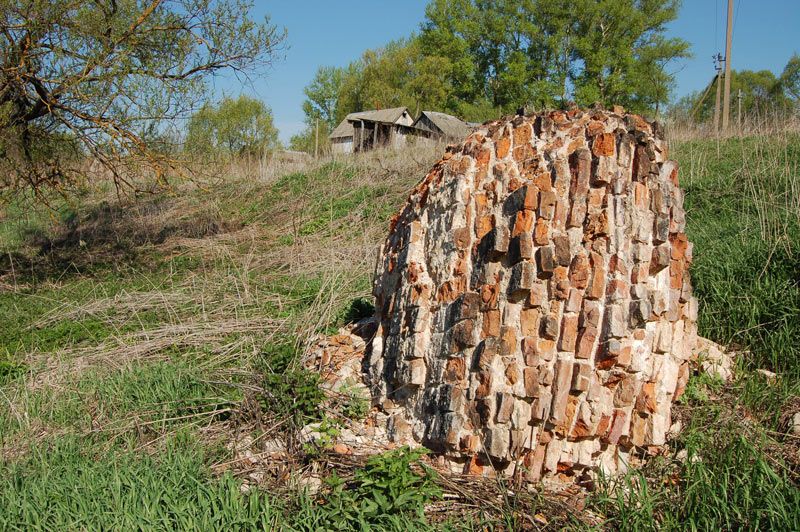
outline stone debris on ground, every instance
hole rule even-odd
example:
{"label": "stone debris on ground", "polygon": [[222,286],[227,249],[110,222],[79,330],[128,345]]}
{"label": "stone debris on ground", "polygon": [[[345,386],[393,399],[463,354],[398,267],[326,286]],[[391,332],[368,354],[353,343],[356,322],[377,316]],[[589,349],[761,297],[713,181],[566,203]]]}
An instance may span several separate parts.
{"label": "stone debris on ground", "polygon": [[696,343],[698,302],[693,295],[688,271],[693,249],[686,236],[682,189],[657,124],[617,109],[557,111],[486,123],[458,146],[453,146],[414,189],[405,207],[394,219],[379,258],[374,285],[377,327],[367,363],[368,380],[375,403],[389,415],[389,437],[394,443],[424,445],[447,458],[454,470],[481,475],[520,473],[532,480],[554,477],[567,481],[600,468],[607,473],[623,472],[636,450],[663,446],[672,423],[671,404],[684,392]]}
{"label": "stone debris on ground", "polygon": [[[374,320],[369,319],[340,329],[336,335],[317,337],[303,359],[303,364],[307,369],[318,372],[321,378],[321,386],[333,403],[337,400],[358,400],[371,404],[371,396],[363,376],[363,366],[367,343],[374,331]],[[388,419],[385,413],[372,409],[364,420],[346,420],[346,426],[338,427],[335,436],[321,432],[322,422],[311,423],[300,431],[301,443],[322,442],[331,450],[337,454],[370,454],[387,450],[397,446],[388,441],[386,428]]]}
{"label": "stone debris on ground", "polygon": [[769,370],[765,369],[757,369],[756,372],[757,373],[764,377],[769,383],[773,382],[777,380],[777,374]]}
{"label": "stone debris on ground", "polygon": [[697,354],[698,362],[702,371],[707,374],[723,381],[728,381],[732,379],[733,375],[733,356],[721,346],[710,340],[698,336],[697,346],[695,350]]}

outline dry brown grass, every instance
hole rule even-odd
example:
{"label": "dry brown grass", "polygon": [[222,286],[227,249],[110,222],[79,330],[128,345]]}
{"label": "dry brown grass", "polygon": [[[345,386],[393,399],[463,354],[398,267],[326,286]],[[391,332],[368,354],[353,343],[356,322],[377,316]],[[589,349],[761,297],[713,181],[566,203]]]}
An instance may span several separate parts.
{"label": "dry brown grass", "polygon": [[769,137],[800,133],[800,114],[793,114],[784,110],[773,110],[768,110],[750,113],[743,116],[740,121],[733,115],[728,131],[720,131],[719,135],[714,129],[713,122],[697,122],[693,120],[682,118],[668,122],[666,126],[667,139],[671,142],[682,142],[694,140],[723,139],[734,137],[747,137],[760,136]]}
{"label": "dry brown grass", "polygon": [[[16,444],[3,443],[3,455],[19,454],[20,445],[74,431],[38,420],[36,412],[49,412],[84,377],[119,373],[144,364],[173,361],[178,353],[215,382],[241,382],[263,348],[277,335],[295,337],[302,347],[329,325],[354,297],[370,295],[368,284],[377,251],[387,230],[388,218],[442,152],[442,146],[421,151],[373,152],[345,158],[278,162],[269,166],[251,161],[219,168],[205,181],[185,182],[164,195],[119,199],[114,192],[100,187],[77,207],[78,215],[67,222],[56,222],[48,232],[34,236],[17,260],[26,259],[24,267],[5,271],[1,278],[8,288],[22,297],[40,298],[44,310],[29,326],[29,333],[52,328],[69,321],[95,320],[110,332],[104,340],[23,354],[28,371],[18,386],[6,387],[0,402],[17,420]],[[121,268],[118,275],[151,279],[153,268],[163,273],[147,287],[140,284],[109,293],[101,287],[80,301],[58,295],[61,288],[91,281],[95,267]],[[324,215],[329,203],[362,188],[381,188],[383,194],[356,204],[346,216]],[[273,188],[279,179],[292,172],[310,174],[322,171],[327,178],[306,189],[289,193]],[[131,413],[132,420],[96,420],[104,429],[122,433],[150,417],[150,411]],[[316,278],[318,288],[311,298],[295,294],[293,283]],[[364,209],[378,209],[387,219],[364,216]],[[301,232],[302,225],[322,219],[313,232]],[[215,412],[189,421],[218,418]],[[203,425],[204,433],[219,435],[218,431]],[[186,260],[193,261],[189,271],[181,262]],[[24,295],[35,286],[36,294]],[[264,204],[263,210],[251,206]]]}

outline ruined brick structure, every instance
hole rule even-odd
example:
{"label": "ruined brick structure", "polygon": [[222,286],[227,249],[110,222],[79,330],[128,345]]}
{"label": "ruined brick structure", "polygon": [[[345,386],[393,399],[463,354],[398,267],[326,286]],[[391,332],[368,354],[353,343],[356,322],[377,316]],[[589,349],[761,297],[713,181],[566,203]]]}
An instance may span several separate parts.
{"label": "ruined brick structure", "polygon": [[684,232],[683,194],[678,185],[676,164],[667,159],[667,148],[656,125],[618,109],[610,111],[557,111],[487,123],[447,154],[414,189],[404,209],[393,220],[377,266],[375,288],[378,329],[366,367],[375,399],[389,414],[389,434],[396,442],[424,444],[466,471],[482,474],[522,472],[532,479],[597,471],[597,465],[609,473],[623,470],[632,450],[662,445],[671,426],[671,406],[688,381],[688,361],[696,339],[697,301],[692,295],[688,271],[692,249]]}

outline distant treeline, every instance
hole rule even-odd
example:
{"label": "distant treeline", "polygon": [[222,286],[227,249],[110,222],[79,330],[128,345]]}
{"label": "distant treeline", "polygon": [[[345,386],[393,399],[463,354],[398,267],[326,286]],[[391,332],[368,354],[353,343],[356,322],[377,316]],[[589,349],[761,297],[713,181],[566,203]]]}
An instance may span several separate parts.
{"label": "distant treeline", "polygon": [[[753,71],[749,70],[732,70],[731,75],[731,111],[734,117],[739,111],[739,98],[741,94],[741,112],[743,116],[760,115],[768,115],[772,113],[798,112],[800,108],[800,56],[794,53],[779,76],[768,70]],[[704,89],[690,94],[677,101],[670,109],[670,113],[674,118],[687,120],[697,123],[713,120],[717,83],[724,84],[724,79],[714,77]]]}
{"label": "distant treeline", "polygon": [[667,104],[675,79],[670,63],[689,56],[689,44],[682,39],[665,37],[666,24],[677,18],[680,0],[499,0],[431,0],[419,33],[364,53],[345,68],[321,66],[305,91],[304,107],[308,129],[291,140],[293,149],[313,149],[316,127],[319,123],[321,141],[349,112],[406,105],[414,113],[424,110],[446,111],[471,121],[482,121],[511,112],[523,105],[536,109],[575,103],[585,106],[598,102],[605,105],[619,104],[638,112],[657,113]]}

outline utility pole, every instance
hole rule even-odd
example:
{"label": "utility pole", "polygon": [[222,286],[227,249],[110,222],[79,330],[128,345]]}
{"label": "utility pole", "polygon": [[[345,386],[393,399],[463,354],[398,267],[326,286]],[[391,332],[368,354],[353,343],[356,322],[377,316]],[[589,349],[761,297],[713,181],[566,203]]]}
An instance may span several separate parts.
{"label": "utility pole", "polygon": [[724,96],[722,126],[723,131],[727,132],[729,124],[730,112],[730,88],[731,66],[731,45],[732,35],[733,13],[733,0],[728,0],[727,24],[726,41],[724,89]]}
{"label": "utility pole", "polygon": [[742,132],[742,90],[738,88],[738,105],[737,124],[740,136]]}
{"label": "utility pole", "polygon": [[716,76],[715,80],[716,86],[716,97],[714,113],[714,131],[715,135],[719,135],[719,123],[720,107],[721,85],[722,81],[721,77],[722,65],[723,60],[721,54],[718,53],[714,59],[715,63]]}
{"label": "utility pole", "polygon": [[314,155],[315,159],[318,158],[319,133],[319,119],[317,118],[315,122],[315,150]]}

